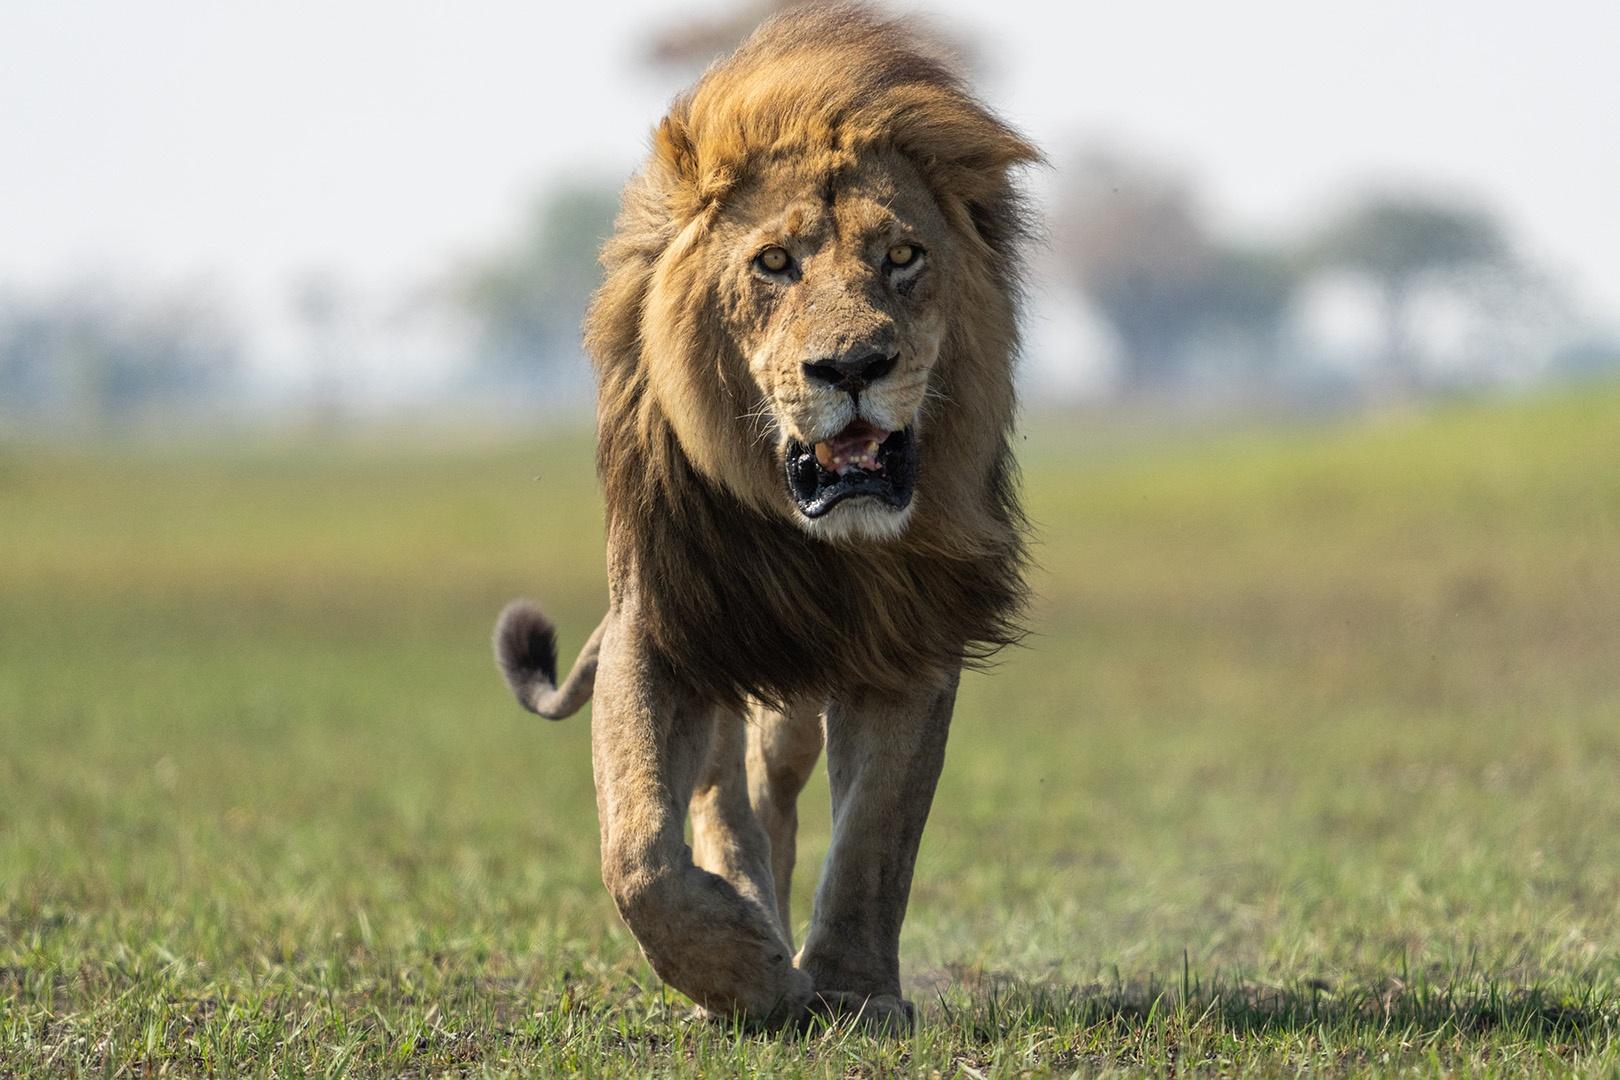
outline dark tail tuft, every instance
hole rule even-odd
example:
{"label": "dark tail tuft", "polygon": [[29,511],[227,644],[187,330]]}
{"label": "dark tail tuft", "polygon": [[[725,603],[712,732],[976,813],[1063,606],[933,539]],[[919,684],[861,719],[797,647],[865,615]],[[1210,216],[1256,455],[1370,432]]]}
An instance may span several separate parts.
{"label": "dark tail tuft", "polygon": [[597,654],[603,627],[599,626],[586,645],[565,682],[558,686],[556,630],[553,624],[532,601],[516,600],[507,605],[498,618],[494,634],[494,648],[497,663],[511,689],[524,708],[551,719],[560,719],[578,710],[589,698],[593,689]]}
{"label": "dark tail tuft", "polygon": [[498,618],[494,638],[497,661],[507,681],[521,701],[526,701],[527,692],[537,683],[555,687],[557,679],[557,655],[556,632],[553,624],[532,601],[518,599],[508,604]]}

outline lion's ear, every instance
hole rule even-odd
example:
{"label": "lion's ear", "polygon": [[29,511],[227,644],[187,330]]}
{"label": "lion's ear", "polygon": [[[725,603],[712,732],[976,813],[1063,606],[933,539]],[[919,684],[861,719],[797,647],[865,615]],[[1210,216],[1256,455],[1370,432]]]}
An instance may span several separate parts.
{"label": "lion's ear", "polygon": [[653,150],[655,157],[676,181],[687,184],[695,184],[697,177],[696,150],[682,110],[673,109],[660,122],[654,134]]}
{"label": "lion's ear", "polygon": [[961,214],[959,224],[968,228],[999,254],[1008,254],[1028,229],[1014,173],[1021,167],[1043,162],[1042,155],[1034,145],[973,101],[960,96],[940,94],[927,101],[926,107],[909,110],[901,127],[901,143],[921,164],[945,203]]}
{"label": "lion's ear", "polygon": [[941,167],[940,181],[954,194],[970,203],[980,203],[993,198],[1006,188],[1014,169],[1041,162],[1043,158],[1033,144],[974,103],[953,101],[930,133],[936,139],[929,148]]}
{"label": "lion's ear", "polygon": [[686,220],[716,206],[736,184],[741,171],[708,145],[700,156],[698,141],[685,108],[678,104],[660,123],[654,134],[654,159],[664,171],[668,210],[676,219]]}

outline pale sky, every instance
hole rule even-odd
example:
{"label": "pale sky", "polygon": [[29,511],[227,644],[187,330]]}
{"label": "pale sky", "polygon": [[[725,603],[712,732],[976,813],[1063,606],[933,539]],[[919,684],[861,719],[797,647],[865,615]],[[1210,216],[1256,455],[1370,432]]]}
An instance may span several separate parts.
{"label": "pale sky", "polygon": [[[390,295],[442,274],[455,257],[495,242],[546,180],[629,172],[675,83],[638,63],[639,27],[666,23],[695,6],[658,0],[605,3],[360,0],[235,3],[216,0],[3,0],[0,20],[0,289],[43,290],[95,271],[162,283],[206,281],[261,323],[286,318],[289,280],[315,267],[338,271],[371,295]],[[1373,0],[1329,4],[1288,0],[1043,4],[1027,0],[951,0],[898,7],[936,14],[959,34],[977,39],[990,62],[981,90],[994,106],[1046,147],[1058,167],[1077,148],[1102,138],[1185,168],[1204,185],[1213,211],[1232,227],[1282,235],[1302,227],[1363,181],[1406,180],[1466,191],[1504,213],[1518,239],[1612,324],[1620,310],[1620,2],[1560,0]]]}

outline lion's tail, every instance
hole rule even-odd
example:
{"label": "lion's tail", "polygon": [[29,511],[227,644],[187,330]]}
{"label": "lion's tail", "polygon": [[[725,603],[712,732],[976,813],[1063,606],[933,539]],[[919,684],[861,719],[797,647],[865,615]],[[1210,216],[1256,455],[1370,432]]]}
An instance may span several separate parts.
{"label": "lion's tail", "polygon": [[557,685],[557,656],[555,627],[535,604],[526,600],[515,600],[506,606],[499,617],[494,634],[494,649],[497,663],[520,704],[525,708],[548,719],[559,720],[574,714],[592,696],[600,643],[607,620],[599,624],[587,642],[565,680]]}

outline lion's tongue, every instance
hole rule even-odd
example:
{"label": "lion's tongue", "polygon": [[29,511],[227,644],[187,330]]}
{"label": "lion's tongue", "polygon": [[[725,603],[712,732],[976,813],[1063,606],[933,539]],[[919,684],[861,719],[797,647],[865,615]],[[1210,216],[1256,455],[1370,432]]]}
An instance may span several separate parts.
{"label": "lion's tongue", "polygon": [[856,469],[876,471],[880,468],[877,457],[879,446],[892,434],[864,420],[856,420],[832,438],[816,444],[815,453],[820,466],[829,472],[842,475]]}

